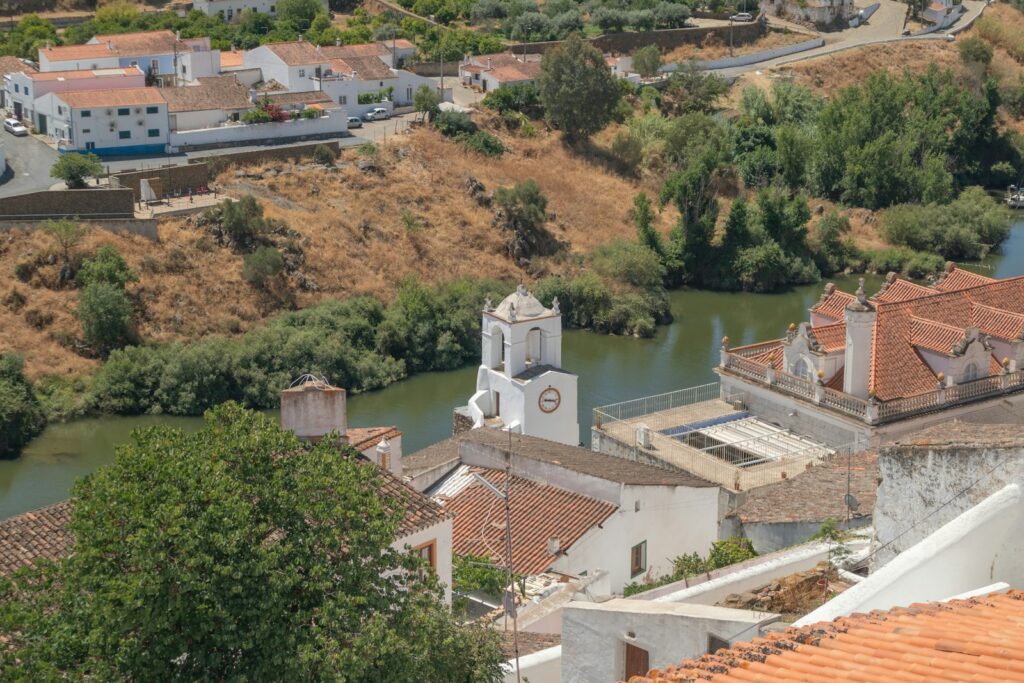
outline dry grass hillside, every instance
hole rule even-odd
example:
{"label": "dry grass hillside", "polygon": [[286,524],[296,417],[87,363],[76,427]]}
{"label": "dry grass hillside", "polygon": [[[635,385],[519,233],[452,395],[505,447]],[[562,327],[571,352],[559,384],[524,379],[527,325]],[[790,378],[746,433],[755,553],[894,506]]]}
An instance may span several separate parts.
{"label": "dry grass hillside", "polygon": [[[371,293],[388,299],[403,276],[414,275],[427,283],[468,276],[528,279],[542,271],[559,272],[578,267],[574,257],[616,237],[634,235],[627,216],[634,194],[641,189],[657,192],[565,150],[555,137],[505,140],[511,151],[496,160],[469,153],[432,131],[418,130],[378,149],[374,170],[360,170],[355,162],[368,156],[354,150],[346,153],[336,170],[279,163],[225,170],[218,185],[231,196],[255,195],[269,218],[283,221],[299,234],[306,261],[301,271],[316,288],[300,289],[292,279],[295,306],[304,307],[324,299]],[[216,244],[205,228],[188,219],[173,219],[160,224],[160,243],[93,230],[76,251],[86,257],[103,243],[118,248],[140,279],[127,287],[138,305],[140,334],[148,341],[189,340],[211,333],[238,334],[283,310],[240,277],[242,255]],[[57,253],[48,235],[17,231],[0,235],[0,269],[5,283],[0,290],[0,350],[24,353],[29,376],[82,374],[98,364],[73,350],[82,332],[74,315],[78,290],[53,288],[59,268]],[[527,272],[515,265],[505,252],[508,234],[492,224],[494,210],[476,204],[466,185],[472,175],[489,191],[533,177],[548,199],[548,229],[568,246],[569,257],[534,261]],[[14,276],[18,263],[37,266],[26,283]],[[661,227],[667,231],[671,216],[665,213]]]}

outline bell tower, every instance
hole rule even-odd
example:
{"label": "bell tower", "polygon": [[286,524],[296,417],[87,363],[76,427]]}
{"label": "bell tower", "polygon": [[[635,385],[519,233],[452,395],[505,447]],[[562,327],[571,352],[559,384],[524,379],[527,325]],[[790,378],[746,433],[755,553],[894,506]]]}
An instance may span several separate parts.
{"label": "bell tower", "polygon": [[482,313],[482,351],[475,392],[466,408],[474,428],[495,427],[573,445],[580,444],[577,410],[577,376],[562,369],[561,353],[561,316],[557,299],[547,308],[521,284],[516,290],[495,307],[486,300]]}

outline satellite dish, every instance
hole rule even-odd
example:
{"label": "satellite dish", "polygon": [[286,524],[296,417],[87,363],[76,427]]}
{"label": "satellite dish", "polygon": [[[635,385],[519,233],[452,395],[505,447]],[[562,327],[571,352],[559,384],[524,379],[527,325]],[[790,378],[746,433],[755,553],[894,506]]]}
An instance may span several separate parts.
{"label": "satellite dish", "polygon": [[844,501],[849,510],[857,511],[859,507],[859,503],[854,496],[850,494],[846,494],[844,497]]}

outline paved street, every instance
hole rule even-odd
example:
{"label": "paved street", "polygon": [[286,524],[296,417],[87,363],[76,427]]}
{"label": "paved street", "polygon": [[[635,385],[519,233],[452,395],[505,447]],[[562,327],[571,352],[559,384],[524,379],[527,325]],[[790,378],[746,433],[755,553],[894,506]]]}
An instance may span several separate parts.
{"label": "paved street", "polygon": [[16,137],[4,131],[0,131],[0,142],[6,155],[8,170],[4,175],[0,187],[0,197],[9,196],[34,191],[47,189],[56,182],[50,175],[51,168],[57,157],[57,152],[32,136]]}

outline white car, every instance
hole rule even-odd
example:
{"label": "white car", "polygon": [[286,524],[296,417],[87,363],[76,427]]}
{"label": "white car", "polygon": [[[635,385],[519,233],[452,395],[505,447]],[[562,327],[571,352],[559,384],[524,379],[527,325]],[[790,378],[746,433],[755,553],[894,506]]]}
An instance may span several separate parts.
{"label": "white car", "polygon": [[754,18],[752,14],[747,12],[741,12],[730,16],[730,21],[743,22],[748,22],[753,21]]}
{"label": "white car", "polygon": [[366,112],[363,116],[363,120],[368,121],[385,120],[390,118],[391,116],[388,110],[382,107],[378,107]]}
{"label": "white car", "polygon": [[351,128],[362,128],[362,120],[358,117],[347,117],[348,127]]}
{"label": "white car", "polygon": [[4,120],[4,129],[8,132],[16,136],[24,136],[28,135],[28,130],[19,120],[12,118],[8,118]]}

